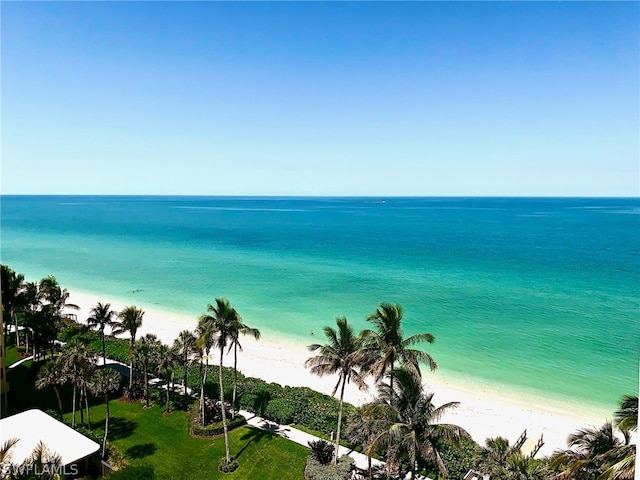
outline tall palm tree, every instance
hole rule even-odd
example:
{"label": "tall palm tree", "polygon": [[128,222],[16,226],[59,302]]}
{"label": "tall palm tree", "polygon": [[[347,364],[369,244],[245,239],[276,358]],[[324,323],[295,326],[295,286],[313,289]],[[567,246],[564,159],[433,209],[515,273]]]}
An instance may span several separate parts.
{"label": "tall palm tree", "polygon": [[135,353],[139,361],[138,365],[142,363],[143,371],[144,393],[145,403],[145,407],[149,408],[149,388],[148,379],[149,365],[154,359],[159,357],[159,348],[161,344],[156,335],[152,334],[147,334],[135,342]]}
{"label": "tall palm tree", "polygon": [[24,275],[18,274],[6,265],[2,264],[0,268],[0,280],[1,292],[4,309],[8,313],[12,323],[14,324],[15,330],[16,345],[20,346],[18,318],[18,311],[20,308],[20,295],[24,288]]}
{"label": "tall palm tree", "polygon": [[403,309],[399,304],[382,303],[374,313],[370,314],[366,319],[377,328],[373,330],[366,330],[362,332],[366,340],[365,351],[369,357],[370,371],[379,382],[388,372],[390,381],[390,392],[394,393],[394,378],[396,363],[399,362],[418,378],[421,378],[419,363],[427,364],[432,371],[437,368],[437,364],[430,354],[418,349],[412,348],[416,344],[425,342],[433,344],[435,337],[430,333],[419,333],[404,339],[402,327]]}
{"label": "tall palm tree", "polygon": [[40,370],[36,379],[36,389],[43,390],[48,387],[52,387],[58,401],[58,408],[60,411],[61,416],[62,414],[62,399],[60,396],[60,390],[57,389],[66,383],[67,383],[67,376],[65,375],[63,366],[59,359],[55,359],[49,361],[40,367]]}
{"label": "tall palm tree", "polygon": [[457,442],[462,437],[471,438],[468,432],[456,425],[437,423],[444,413],[457,406],[459,402],[450,402],[437,407],[433,403],[433,394],[424,391],[420,381],[410,369],[400,368],[395,371],[395,381],[392,392],[391,383],[379,386],[379,396],[375,403],[364,408],[367,417],[373,418],[374,426],[379,432],[368,447],[370,451],[381,446],[387,446],[387,465],[398,464],[401,454],[407,454],[409,458],[411,478],[414,479],[418,460],[431,461],[435,462],[442,476],[448,479],[448,472],[437,448],[438,440]]}
{"label": "tall palm tree", "polygon": [[190,364],[190,356],[196,353],[196,344],[197,338],[190,330],[182,330],[174,341],[174,347],[180,358],[180,366],[183,370],[183,376],[182,383],[184,395],[187,395],[188,381],[188,368]]}
{"label": "tall palm tree", "polygon": [[353,328],[349,325],[345,317],[338,317],[336,320],[337,330],[326,325],[323,330],[328,341],[325,345],[315,344],[307,346],[310,351],[319,351],[317,355],[306,360],[305,365],[314,374],[320,376],[338,374],[338,380],[331,395],[335,395],[340,386],[340,395],[337,430],[335,443],[334,464],[337,464],[341,429],[344,391],[346,383],[352,381],[361,389],[366,388],[365,376],[361,370],[362,364],[361,348],[362,344],[362,338],[354,334]]}
{"label": "tall palm tree", "polygon": [[102,445],[102,458],[105,459],[106,449],[106,444],[108,435],[110,414],[109,405],[109,394],[118,390],[120,386],[121,376],[117,371],[103,366],[103,368],[97,370],[92,379],[91,388],[93,395],[104,395],[105,411],[105,427]]}
{"label": "tall palm tree", "polygon": [[80,306],[68,302],[70,295],[66,288],[61,288],[57,280],[53,275],[49,276],[41,280],[39,284],[39,290],[42,300],[45,302],[40,311],[41,330],[44,334],[41,340],[44,346],[49,346],[53,356],[53,343],[57,336],[60,322],[64,315],[64,309],[80,310]]}
{"label": "tall palm tree", "polygon": [[58,359],[54,359],[42,365],[39,371],[35,384],[36,389],[42,390],[49,386],[53,387],[57,400],[60,414],[64,413],[60,393],[58,388],[66,383],[68,379],[61,361]]}
{"label": "tall palm tree", "polygon": [[211,324],[216,335],[214,340],[214,344],[219,350],[220,357],[219,364],[219,375],[220,397],[225,444],[226,460],[227,464],[231,463],[228,432],[226,416],[226,409],[224,401],[223,370],[223,360],[224,350],[230,342],[232,325],[239,323],[239,317],[237,312],[231,305],[227,299],[221,298],[215,298],[215,305],[210,304],[206,307],[208,313],[201,316],[201,321]]}
{"label": "tall palm tree", "polygon": [[103,304],[99,302],[90,310],[90,315],[87,319],[87,323],[89,327],[96,330],[100,333],[102,344],[103,365],[107,364],[106,363],[105,330],[106,327],[113,328],[115,322],[116,312],[112,311],[110,303]]}
{"label": "tall palm tree", "polygon": [[[26,334],[25,336],[27,352],[29,349],[29,333],[31,333],[32,339],[35,338],[35,330],[32,329],[34,323],[37,323],[34,318],[41,309],[42,296],[37,282],[26,282],[22,291],[21,292],[19,301],[23,314],[23,320],[25,324]],[[35,345],[33,345],[34,351],[35,356]]]}
{"label": "tall palm tree", "polygon": [[[95,361],[91,352],[86,345],[76,341],[71,341],[63,347],[60,358],[63,363],[63,372],[67,375],[73,386],[72,395],[72,426],[75,427],[76,421],[76,400],[77,389],[80,388],[82,400],[82,392],[86,393],[86,381],[90,376],[89,372],[94,366]],[[81,408],[81,420],[84,424],[84,415]]]}
{"label": "tall palm tree", "polygon": [[239,348],[242,352],[242,346],[239,340],[240,334],[250,336],[259,341],[261,334],[258,329],[250,327],[244,324],[240,316],[238,315],[235,321],[230,325],[229,332],[229,337],[230,343],[228,353],[233,346],[234,356],[234,363],[233,368],[234,374],[233,381],[232,406],[232,415],[235,415],[237,383],[237,351]]}
{"label": "tall palm tree", "polygon": [[167,345],[160,343],[157,348],[158,361],[157,366],[157,371],[166,383],[166,403],[165,412],[170,412],[170,407],[171,393],[173,386],[173,379],[176,362],[176,357],[175,352]]}
{"label": "tall palm tree", "polygon": [[131,392],[133,384],[133,358],[137,331],[141,326],[143,321],[144,311],[134,306],[126,306],[118,315],[119,321],[115,322],[113,332],[115,335],[128,332],[130,336],[130,353],[129,376],[129,392]]}
{"label": "tall palm tree", "polygon": [[216,333],[211,318],[203,314],[199,319],[196,329],[196,354],[199,359],[200,371],[200,400],[201,416],[202,426],[206,425],[205,410],[205,398],[204,389],[206,382],[208,371],[210,350],[213,347]]}

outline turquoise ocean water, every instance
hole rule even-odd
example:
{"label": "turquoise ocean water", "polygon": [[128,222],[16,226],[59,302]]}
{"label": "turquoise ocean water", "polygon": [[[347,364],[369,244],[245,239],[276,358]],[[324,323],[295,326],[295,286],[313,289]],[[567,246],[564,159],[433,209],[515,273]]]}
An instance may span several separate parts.
{"label": "turquoise ocean water", "polygon": [[341,314],[359,327],[366,327],[365,316],[382,301],[401,303],[405,310],[405,333],[432,332],[437,342],[428,348],[439,363],[438,377],[456,383],[494,388],[499,385],[526,397],[552,399],[566,406],[587,407],[594,412],[611,412],[621,394],[637,392],[640,330],[640,199],[412,198],[304,198],[44,196],[2,196],[1,260],[33,280],[54,273],[65,288],[197,317],[218,295],[227,297],[249,323],[274,340],[283,337],[306,345]]}

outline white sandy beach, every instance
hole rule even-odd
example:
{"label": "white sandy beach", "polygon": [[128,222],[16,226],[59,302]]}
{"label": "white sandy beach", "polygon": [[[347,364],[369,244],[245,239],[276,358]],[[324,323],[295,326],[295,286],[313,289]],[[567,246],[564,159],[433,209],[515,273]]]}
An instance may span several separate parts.
{"label": "white sandy beach", "polygon": [[[426,374],[425,379],[435,394],[434,399],[436,404],[454,401],[461,402],[457,409],[440,421],[454,423],[466,429],[481,445],[487,437],[503,436],[513,443],[526,428],[528,439],[522,450],[527,454],[542,433],[545,443],[537,456],[547,455],[559,448],[566,448],[566,437],[577,429],[587,426],[600,426],[605,419],[593,414],[579,413],[578,409],[572,411],[541,403],[540,399],[525,400],[511,397],[505,392],[469,389],[446,382],[437,375]],[[241,340],[244,350],[238,357],[238,368],[243,374],[290,386],[307,386],[327,394],[331,393],[337,379],[332,377],[321,378],[311,375],[304,367],[304,362],[311,355],[304,347],[293,343],[275,342],[264,335],[260,342],[247,338]],[[196,319],[164,312],[137,303],[145,312],[143,325],[138,335],[153,333],[170,345],[182,329],[194,330]],[[85,322],[91,308],[98,302],[110,302],[113,310],[121,310],[125,305],[111,299],[84,293],[73,292],[69,300],[82,308],[76,313],[79,321]],[[345,400],[355,404],[361,404],[372,398],[372,394],[348,387],[345,391]],[[232,365],[232,355],[225,357],[225,365]],[[217,352],[212,354],[212,363],[218,361]]]}

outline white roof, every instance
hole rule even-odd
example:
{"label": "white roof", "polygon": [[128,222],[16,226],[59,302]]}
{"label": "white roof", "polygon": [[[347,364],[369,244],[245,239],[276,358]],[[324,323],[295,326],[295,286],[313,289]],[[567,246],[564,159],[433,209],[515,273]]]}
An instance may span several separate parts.
{"label": "white roof", "polygon": [[0,445],[10,438],[19,438],[17,444],[12,448],[10,461],[14,464],[20,464],[25,460],[30,457],[38,442],[42,441],[51,452],[61,456],[63,466],[73,463],[90,455],[99,450],[100,445],[81,434],[70,427],[37,409],[32,409],[0,420]]}

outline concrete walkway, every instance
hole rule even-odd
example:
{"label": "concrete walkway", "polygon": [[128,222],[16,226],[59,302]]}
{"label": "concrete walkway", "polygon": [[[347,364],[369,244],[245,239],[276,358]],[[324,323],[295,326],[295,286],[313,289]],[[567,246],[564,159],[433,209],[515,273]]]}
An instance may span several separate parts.
{"label": "concrete walkway", "polygon": [[[244,410],[240,410],[239,413],[246,418],[248,424],[257,428],[274,433],[298,444],[308,447],[308,443],[314,441],[321,440],[321,438],[302,431],[288,425],[281,425],[258,416],[251,412]],[[356,467],[362,470],[368,470],[368,459],[366,455],[352,450],[348,450],[345,446],[340,446],[338,450],[338,456],[346,454],[354,459]],[[378,466],[383,467],[385,463],[376,459],[372,459],[372,467]]]}

